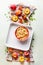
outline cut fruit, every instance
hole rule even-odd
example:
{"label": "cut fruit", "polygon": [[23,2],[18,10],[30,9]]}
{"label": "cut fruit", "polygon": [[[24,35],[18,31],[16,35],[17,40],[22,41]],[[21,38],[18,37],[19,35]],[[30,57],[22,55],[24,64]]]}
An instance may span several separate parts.
{"label": "cut fruit", "polygon": [[27,18],[25,14],[24,15],[23,13],[22,18],[27,21]]}
{"label": "cut fruit", "polygon": [[19,23],[23,23],[23,19],[21,18],[19,18]]}
{"label": "cut fruit", "polygon": [[13,51],[13,49],[12,48],[8,48],[8,50],[11,54]]}
{"label": "cut fruit", "polygon": [[24,11],[24,12],[26,15],[30,14],[30,9],[29,8],[25,8]]}
{"label": "cut fruit", "polygon": [[14,13],[18,16],[20,16],[22,12],[20,11],[22,10],[18,10]]}
{"label": "cut fruit", "polygon": [[17,59],[18,57],[18,53],[17,52],[13,52],[12,55],[13,58]]}
{"label": "cut fruit", "polygon": [[22,10],[24,8],[21,6],[19,6],[19,10]]}
{"label": "cut fruit", "polygon": [[11,17],[11,20],[15,22],[18,21],[18,16],[14,15]]}
{"label": "cut fruit", "polygon": [[29,56],[30,53],[26,51],[25,50],[24,55],[25,57]]}
{"label": "cut fruit", "polygon": [[19,59],[20,62],[24,62],[24,57],[22,56],[20,56]]}

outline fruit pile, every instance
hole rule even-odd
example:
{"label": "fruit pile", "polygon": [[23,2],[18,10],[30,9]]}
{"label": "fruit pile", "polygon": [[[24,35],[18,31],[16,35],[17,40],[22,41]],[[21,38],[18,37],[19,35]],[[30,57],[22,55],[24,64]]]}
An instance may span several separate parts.
{"label": "fruit pile", "polygon": [[25,23],[29,23],[29,17],[28,16],[31,12],[30,8],[28,7],[26,7],[22,5],[11,5],[10,8],[10,13],[11,11],[10,15],[11,13],[10,19],[14,22]]}
{"label": "fruit pile", "polygon": [[[30,59],[32,58],[32,55],[31,55],[31,50],[28,51],[21,51],[21,50],[17,50],[12,48],[7,48],[7,53],[8,53],[8,56],[6,57],[7,61],[12,61],[12,60],[19,61],[19,62],[23,63],[24,61],[31,62],[32,61],[33,62],[33,60]],[[9,55],[11,55],[9,56]],[[10,57],[10,58],[9,58]]]}

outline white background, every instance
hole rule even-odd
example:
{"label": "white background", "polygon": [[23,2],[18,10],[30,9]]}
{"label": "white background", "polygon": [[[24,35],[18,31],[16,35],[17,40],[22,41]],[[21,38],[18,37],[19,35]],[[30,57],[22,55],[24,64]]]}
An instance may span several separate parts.
{"label": "white background", "polygon": [[[11,4],[16,3],[14,4],[22,3],[28,5],[30,4],[35,6],[37,9],[35,13],[36,13],[34,17],[37,18],[35,19],[37,20],[32,22],[32,26],[34,30],[34,35],[35,41],[34,39],[33,46],[34,46],[33,49],[33,54],[35,62],[30,64],[30,65],[43,65],[43,0],[0,0],[0,65],[20,65],[20,63],[18,62],[7,62],[5,56],[6,58],[5,54],[6,56],[5,51],[5,43],[8,30],[10,22],[7,20],[4,14],[7,13],[8,9],[8,6]],[[29,65],[29,63],[26,63],[25,61],[24,65]]]}

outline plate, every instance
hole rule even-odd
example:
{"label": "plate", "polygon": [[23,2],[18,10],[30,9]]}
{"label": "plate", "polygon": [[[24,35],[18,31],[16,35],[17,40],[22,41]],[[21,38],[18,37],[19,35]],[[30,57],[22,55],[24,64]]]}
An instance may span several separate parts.
{"label": "plate", "polygon": [[[11,47],[17,49],[25,51],[29,50],[30,47],[33,34],[33,32],[32,28],[28,26],[27,29],[28,27],[29,32],[29,36],[28,40],[24,41],[25,42],[20,42],[16,37],[14,34],[14,33],[18,26],[23,26],[22,24],[20,25],[12,23],[11,23],[9,28],[7,37],[6,42],[6,44],[4,44],[8,47]],[[24,24],[25,28],[26,26]]]}

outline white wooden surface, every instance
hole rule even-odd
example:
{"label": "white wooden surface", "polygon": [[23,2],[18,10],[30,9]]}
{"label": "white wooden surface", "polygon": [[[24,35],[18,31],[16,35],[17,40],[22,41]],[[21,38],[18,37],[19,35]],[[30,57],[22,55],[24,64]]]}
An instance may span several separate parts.
{"label": "white wooden surface", "polygon": [[[5,52],[5,43],[8,30],[10,22],[9,23],[8,18],[7,20],[4,14],[7,13],[8,7],[9,5],[14,3],[17,4],[22,2],[23,3],[29,5],[29,4],[33,5],[37,8],[36,13],[34,17],[37,18],[35,19],[37,20],[32,22],[32,26],[34,30],[34,35],[35,41],[34,39],[33,46],[34,46],[33,49],[33,54],[35,62],[30,64],[30,65],[43,65],[43,0],[0,0],[0,65],[21,65],[19,62],[7,62],[5,56],[6,55]],[[29,63],[26,62],[22,65],[29,65]]]}

